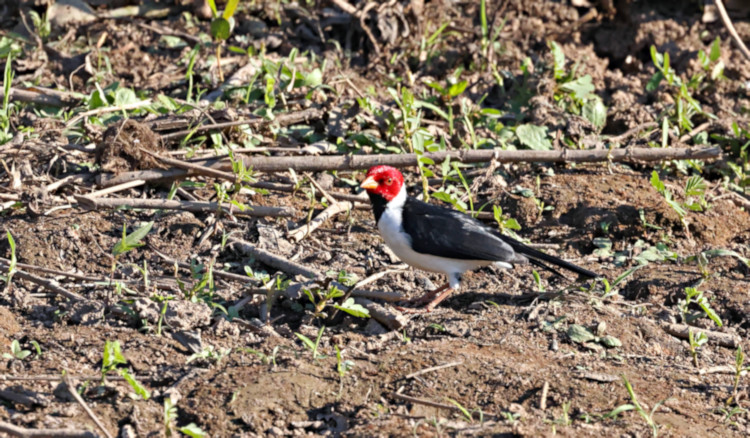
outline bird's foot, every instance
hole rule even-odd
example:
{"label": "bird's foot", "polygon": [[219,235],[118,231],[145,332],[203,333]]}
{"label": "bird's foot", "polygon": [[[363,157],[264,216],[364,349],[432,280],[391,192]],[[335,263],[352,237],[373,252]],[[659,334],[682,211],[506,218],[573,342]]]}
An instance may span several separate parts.
{"label": "bird's foot", "polygon": [[403,313],[412,314],[422,314],[431,312],[434,308],[449,296],[454,291],[447,284],[418,298],[407,301],[408,304],[412,304],[418,307],[408,307],[396,306],[395,308]]}

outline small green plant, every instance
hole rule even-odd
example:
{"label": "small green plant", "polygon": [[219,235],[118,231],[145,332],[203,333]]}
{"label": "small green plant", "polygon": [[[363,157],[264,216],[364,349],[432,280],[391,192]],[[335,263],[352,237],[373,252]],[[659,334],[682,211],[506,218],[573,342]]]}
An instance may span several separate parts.
{"label": "small green plant", "polygon": [[328,284],[321,287],[310,289],[303,289],[303,291],[313,305],[313,315],[317,318],[326,318],[328,315],[325,310],[328,305],[334,308],[347,313],[353,316],[361,318],[368,318],[370,315],[368,310],[364,307],[355,303],[354,298],[348,298],[340,304],[331,304],[337,298],[344,297],[345,293],[329,281]]}
{"label": "small green plant", "polygon": [[[690,93],[704,89],[703,83],[704,75],[700,74],[692,77],[689,81],[683,80],[670,65],[669,52],[659,53],[654,45],[650,50],[652,61],[657,71],[646,85],[646,90],[651,93],[658,88],[661,82],[665,81],[669,88],[674,91],[671,119],[682,131],[687,132],[693,129],[694,125],[692,119],[697,115],[709,118],[717,118],[712,114],[705,112],[698,101]],[[702,64],[706,61],[704,69],[708,67],[710,63],[718,60],[720,55],[719,44],[716,40],[708,56],[699,54]],[[667,134],[668,127],[667,118],[664,117],[662,129],[663,135]],[[719,78],[723,70],[723,63],[720,67],[717,62],[716,76],[711,79]],[[662,139],[662,146],[666,146],[666,139]]]}
{"label": "small green plant", "polygon": [[217,363],[230,354],[232,350],[231,348],[227,348],[219,350],[212,345],[208,345],[199,352],[192,355],[186,360],[186,364],[191,362],[195,360],[202,359],[211,362]]}
{"label": "small green plant", "polygon": [[5,289],[6,295],[10,291],[12,282],[12,278],[16,270],[17,263],[16,250],[16,243],[10,231],[6,231],[7,238],[11,252],[11,256],[10,261],[6,275],[0,277],[6,284]]}
{"label": "small green plant", "polygon": [[12,107],[10,103],[11,87],[13,78],[12,61],[12,55],[8,53],[4,70],[3,95],[2,107],[0,109],[0,145],[4,144],[11,140],[13,137],[10,120]]}
{"label": "small green plant", "polygon": [[740,344],[737,349],[735,353],[735,370],[733,386],[733,390],[732,397],[731,395],[725,404],[730,405],[734,402],[737,403],[738,388],[742,375],[750,371],[750,367],[744,366],[745,359],[745,355]]}
{"label": "small green plant", "polygon": [[318,350],[321,339],[326,326],[321,326],[316,339],[314,342],[310,339],[304,335],[300,333],[295,333],[295,334],[311,352],[314,361],[328,357],[322,354],[318,354]]}
{"label": "small green plant", "polygon": [[[178,417],[177,407],[171,397],[164,397],[164,411],[163,415],[164,421],[164,430],[165,436],[169,437],[173,436],[173,432],[175,429],[175,423]],[[202,438],[208,436],[203,430],[194,423],[187,424],[187,426],[176,428],[177,431],[192,438]]]}
{"label": "small green plant", "polygon": [[119,341],[112,341],[106,340],[102,360],[102,365],[101,369],[102,383],[106,382],[106,375],[111,371],[116,370],[120,376],[124,378],[135,392],[145,400],[150,399],[150,392],[135,379],[126,368],[118,368],[118,366],[127,364],[127,361],[122,353]]}
{"label": "small green plant", "polygon": [[237,349],[240,351],[252,354],[256,356],[260,359],[262,363],[267,365],[272,363],[273,367],[277,367],[276,361],[277,355],[280,350],[280,346],[275,346],[272,351],[270,355],[266,355],[266,354],[260,351],[248,348]]}
{"label": "small green plant", "polygon": [[[709,317],[717,326],[722,327],[723,323],[717,313],[712,309],[708,300],[703,294],[703,292],[691,287],[687,287],[685,290],[685,299],[680,301],[678,305],[684,323],[689,324],[704,315]],[[697,304],[702,309],[703,313],[694,313],[689,310],[689,306],[693,303]]]}
{"label": "small green plant", "polygon": [[29,350],[22,349],[18,340],[13,340],[11,343],[11,354],[5,353],[2,355],[4,359],[14,359],[23,360],[33,353]]}
{"label": "small green plant", "polygon": [[685,201],[681,203],[676,200],[671,192],[660,179],[658,172],[654,170],[650,179],[651,184],[664,198],[667,203],[678,215],[686,231],[688,230],[688,223],[686,219],[687,213],[686,209],[700,212],[710,207],[705,199],[706,184],[702,177],[696,175],[690,177],[686,183],[684,190]]}
{"label": "small green plant", "polygon": [[446,397],[446,400],[458,408],[459,410],[470,423],[473,423],[473,418],[472,413],[456,400]]}
{"label": "small green plant", "polygon": [[632,410],[636,410],[640,416],[644,419],[652,431],[652,435],[654,438],[658,437],[659,430],[660,426],[654,420],[653,415],[664,402],[665,401],[657,402],[649,413],[639,403],[633,388],[625,374],[621,374],[621,378],[631,400],[631,403],[622,405],[616,408],[606,415],[605,418],[617,418],[618,415],[624,412]]}
{"label": "small green plant", "polygon": [[545,292],[545,288],[540,275],[537,270],[533,269],[532,272],[533,278],[539,292],[541,293]]}
{"label": "small green plant", "polygon": [[403,344],[407,344],[411,343],[411,339],[408,335],[407,337],[406,331],[407,330],[403,329],[401,339]]}
{"label": "small green plant", "polygon": [[553,56],[553,66],[554,78],[558,85],[554,96],[559,105],[569,112],[581,116],[592,124],[597,130],[601,130],[606,123],[607,109],[600,97],[594,94],[595,88],[592,82],[592,77],[587,74],[577,78],[578,63],[568,72],[565,68],[566,58],[561,48],[555,41],[549,41],[549,46]]}
{"label": "small green plant", "polygon": [[689,351],[692,357],[695,368],[699,368],[698,355],[698,350],[708,341],[708,337],[704,332],[700,331],[694,334],[693,328],[688,328],[688,335]]}
{"label": "small green plant", "polygon": [[502,207],[493,204],[493,215],[494,219],[498,225],[499,230],[503,234],[508,234],[512,237],[516,237],[514,231],[518,231],[521,230],[521,227],[517,220],[508,216],[508,215],[503,213]]}
{"label": "small green plant", "polygon": [[[145,245],[142,241],[150,231],[154,223],[153,222],[149,222],[127,235],[127,225],[123,225],[122,237],[115,245],[112,250],[112,254],[116,260],[121,255],[134,249]],[[113,270],[117,267],[113,264]]]}
{"label": "small green plant", "polygon": [[340,349],[337,344],[335,347],[337,364],[336,368],[339,376],[340,384],[339,391],[337,395],[337,399],[341,397],[343,390],[344,381],[346,374],[354,368],[355,363],[350,360],[344,360]]}
{"label": "small green plant", "polygon": [[234,24],[233,15],[240,0],[228,0],[225,8],[220,18],[217,9],[215,0],[207,0],[214,18],[211,23],[210,28],[211,37],[216,41],[216,56],[220,82],[224,82],[223,73],[221,67],[221,49],[222,43],[230,37]]}

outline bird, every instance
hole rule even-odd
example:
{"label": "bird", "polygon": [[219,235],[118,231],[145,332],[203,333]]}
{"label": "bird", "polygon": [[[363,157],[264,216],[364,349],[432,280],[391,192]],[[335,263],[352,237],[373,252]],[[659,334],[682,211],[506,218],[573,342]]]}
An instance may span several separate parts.
{"label": "bird", "polygon": [[407,309],[399,308],[410,313],[421,313],[430,312],[453,292],[459,290],[462,273],[491,265],[510,270],[517,265],[531,263],[563,276],[548,264],[577,273],[581,277],[598,278],[598,274],[561,259],[534,249],[500,232],[461,212],[444,207],[427,203],[407,195],[404,178],[400,171],[393,167],[385,165],[370,167],[360,187],[366,191],[371,202],[376,224],[381,236],[387,245],[402,262],[422,270],[444,274],[447,278],[446,284],[410,302],[415,307]]}

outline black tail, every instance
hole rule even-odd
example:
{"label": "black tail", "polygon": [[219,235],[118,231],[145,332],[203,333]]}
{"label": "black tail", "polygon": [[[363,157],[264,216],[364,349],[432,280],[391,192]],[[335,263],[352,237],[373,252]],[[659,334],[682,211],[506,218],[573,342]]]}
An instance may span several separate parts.
{"label": "black tail", "polygon": [[560,267],[586,277],[593,278],[601,277],[600,275],[554,256],[541,252],[507,236],[500,235],[501,239],[507,243],[519,254],[523,255],[529,259],[532,264],[539,266],[556,274],[562,276],[557,270],[546,265],[544,262]]}

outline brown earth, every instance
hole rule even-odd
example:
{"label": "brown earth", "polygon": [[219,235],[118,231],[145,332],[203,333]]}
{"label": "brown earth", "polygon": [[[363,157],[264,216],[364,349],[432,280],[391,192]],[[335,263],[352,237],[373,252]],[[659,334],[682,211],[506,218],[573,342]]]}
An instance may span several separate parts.
{"label": "brown earth", "polygon": [[[530,267],[522,267],[511,273],[489,268],[464,275],[461,290],[429,314],[414,316],[402,330],[388,331],[375,321],[343,316],[330,320],[314,318],[307,297],[277,299],[265,324],[266,300],[256,279],[239,282],[215,277],[215,287],[190,295],[199,278],[156,255],[244,275],[244,266],[275,275],[277,270],[224,243],[228,234],[320,272],[346,271],[362,278],[399,266],[376,234],[371,212],[361,209],[337,216],[297,244],[285,235],[324,208],[310,203],[304,191],[239,194],[237,200],[251,204],[291,207],[300,213],[294,218],[239,219],[210,212],[118,209],[83,212],[72,197],[96,190],[91,183],[102,171],[122,172],[167,167],[139,149],[176,151],[182,145],[161,141],[154,114],[123,122],[118,113],[101,115],[103,123],[67,130],[59,119],[26,106],[13,116],[14,129],[35,126],[35,133],[12,147],[0,145],[4,168],[1,195],[19,195],[19,205],[4,207],[1,226],[15,237],[18,262],[77,275],[73,279],[51,272],[35,272],[86,298],[75,303],[16,276],[0,298],[1,389],[14,394],[31,394],[33,402],[1,394],[0,421],[30,428],[73,428],[101,432],[58,380],[63,369],[75,378],[84,400],[112,435],[167,436],[165,422],[179,428],[194,422],[210,436],[461,436],[648,436],[653,431],[635,410],[608,417],[617,406],[633,403],[621,378],[627,377],[646,413],[651,411],[660,436],[747,436],[750,432],[747,376],[741,376],[735,400],[733,367],[736,350],[710,341],[700,348],[696,368],[687,343],[665,332],[664,325],[683,321],[679,306],[688,286],[700,289],[724,324],[720,329],[707,318],[696,319],[694,327],[735,336],[748,351],[750,268],[735,256],[709,257],[704,267],[694,257],[707,250],[726,250],[750,258],[748,198],[731,189],[727,161],[743,165],[739,152],[746,139],[734,137],[732,121],[747,129],[749,63],[732,44],[720,22],[704,24],[699,3],[615,1],[575,8],[569,1],[488,1],[492,28],[502,26],[492,62],[504,79],[502,88],[482,65],[479,2],[392,2],[367,17],[375,42],[331,1],[309,6],[259,1],[240,11],[231,45],[265,51],[276,60],[296,49],[326,62],[327,117],[284,129],[222,130],[224,141],[254,136],[261,147],[301,148],[317,141],[368,137],[362,151],[403,144],[402,128],[390,131],[385,117],[354,107],[353,98],[364,95],[395,108],[387,87],[412,86],[417,96],[434,95],[422,79],[443,83],[459,67],[470,80],[463,98],[504,112],[504,120],[548,126],[554,146],[602,144],[594,126],[556,105],[548,40],[556,40],[579,74],[588,74],[609,112],[602,134],[616,136],[645,123],[660,122],[674,101],[666,90],[645,91],[654,70],[649,47],[670,53],[673,68],[685,78],[701,71],[696,55],[719,36],[726,79],[708,82],[694,96],[716,120],[697,115],[695,125],[710,121],[707,140],[724,148],[722,161],[700,163],[707,185],[705,210],[687,213],[684,221],[649,182],[654,168],[680,203],[688,174],[679,164],[500,165],[491,175],[475,174],[477,205],[496,204],[523,226],[518,234],[548,251],[605,276],[611,283],[657,247],[673,255],[652,259],[604,294],[604,288],[543,273],[537,285]],[[193,43],[174,47],[139,22],[173,35],[208,33],[209,23],[176,12],[165,19],[97,20],[89,24],[53,30],[52,42],[65,37],[76,43],[43,57],[32,45],[14,61],[17,87],[25,80],[87,94],[95,91],[94,79],[144,92],[186,99],[186,59]],[[440,275],[407,270],[386,275],[365,287],[415,296],[443,280]],[[104,343],[119,340],[129,370],[151,393],[143,400],[113,371],[101,380]],[[149,221],[155,222],[143,245],[113,260],[112,251],[126,223],[129,232]],[[219,86],[212,49],[202,48],[197,58],[195,84],[207,91]],[[577,344],[566,334],[572,324],[582,325],[598,336],[615,336],[623,345],[609,349],[596,342]],[[312,175],[328,190],[349,194],[356,171]],[[451,136],[441,118],[432,118],[427,126],[457,148],[471,139],[463,120]],[[203,178],[206,187],[184,187],[176,199],[216,200],[215,180]],[[170,186],[149,184],[114,196],[165,199]],[[625,139],[626,146],[661,145],[661,131],[644,129]],[[41,189],[62,177],[81,174],[87,177],[61,189],[56,198]],[[228,105],[237,118],[255,116],[253,104],[230,98]],[[284,103],[290,111],[319,103],[296,91]],[[255,174],[262,181],[291,185],[300,174]],[[294,333],[315,339],[324,323],[317,360]],[[230,52],[223,63],[227,77],[247,60]],[[97,151],[65,148],[81,135],[96,143]],[[450,23],[436,45],[420,51],[421,40]],[[336,346],[354,367],[341,375],[337,371]],[[12,340],[33,353],[21,360],[10,355]],[[171,397],[177,409],[173,420],[164,420],[164,400]],[[112,66],[94,71],[85,65],[105,56]],[[736,21],[741,36],[750,41],[750,23]],[[3,19],[4,30],[24,28],[20,20]],[[594,5],[600,9],[597,19],[578,22]],[[525,78],[519,67],[528,56],[533,71]],[[422,186],[412,172],[406,181],[416,193]],[[483,126],[482,134],[496,141],[502,134]],[[211,145],[196,142],[191,149],[212,153]],[[672,146],[695,145],[671,134]],[[469,416],[433,404],[465,407]],[[239,308],[231,308],[250,293],[260,293]],[[9,244],[2,239],[0,255],[10,258]],[[609,252],[596,247],[605,237],[612,243]],[[453,363],[447,367],[410,376],[427,368]],[[533,197],[523,197],[516,187],[532,190]],[[72,205],[56,210],[58,197]]]}

